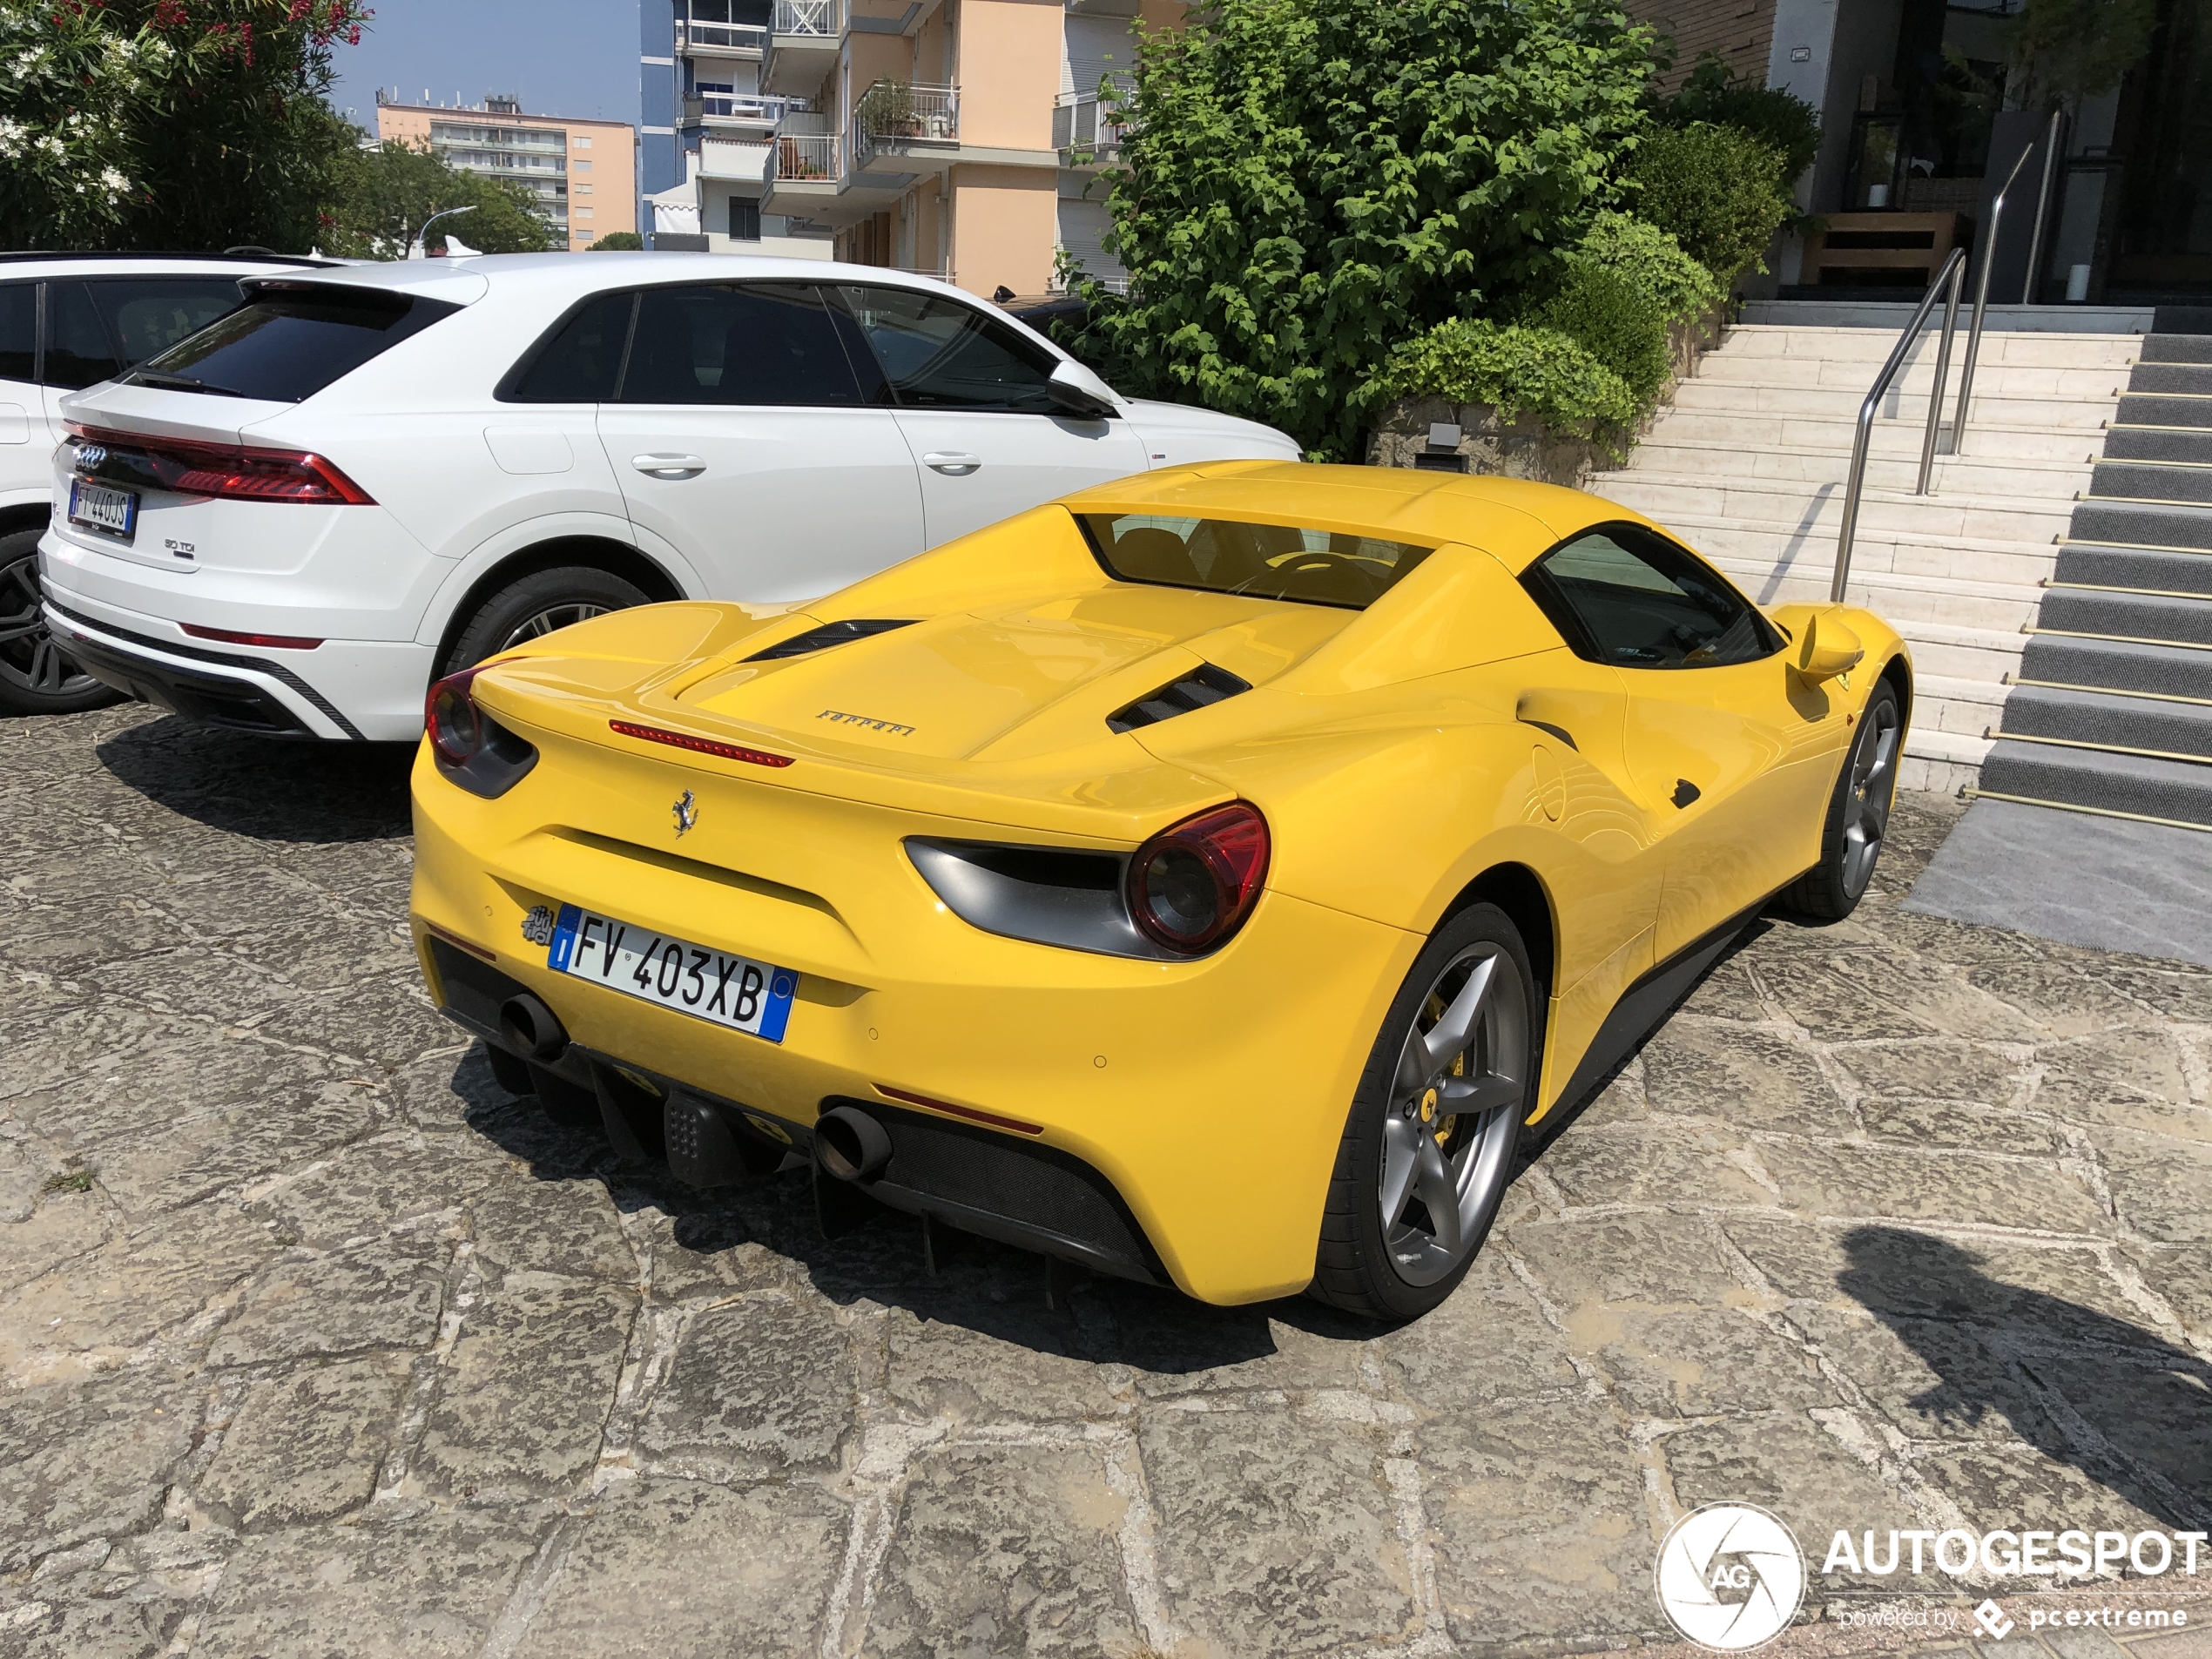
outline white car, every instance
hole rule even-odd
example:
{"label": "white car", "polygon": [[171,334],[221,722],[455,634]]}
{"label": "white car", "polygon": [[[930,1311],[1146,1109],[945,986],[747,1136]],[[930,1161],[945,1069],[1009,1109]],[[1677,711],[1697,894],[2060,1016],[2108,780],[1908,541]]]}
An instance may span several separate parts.
{"label": "white car", "polygon": [[42,545],[48,623],[80,661],[111,685],[206,723],[335,739],[413,740],[431,681],[532,636],[610,609],[679,597],[790,604],[821,596],[931,547],[1089,483],[1188,461],[1297,458],[1293,440],[1266,427],[1191,408],[1123,399],[1042,336],[944,283],[875,267],[718,255],[477,256],[286,275],[251,282],[245,307],[138,369],[64,401],[71,434],[56,456],[55,515]]}
{"label": "white car", "polygon": [[298,262],[260,257],[0,254],[0,712],[66,712],[114,700],[116,693],[84,673],[51,639],[39,608],[37,542],[46,525],[52,491],[52,454],[63,434],[60,400],[67,394],[114,376],[128,365],[162,352],[240,304],[239,278],[294,268]]}

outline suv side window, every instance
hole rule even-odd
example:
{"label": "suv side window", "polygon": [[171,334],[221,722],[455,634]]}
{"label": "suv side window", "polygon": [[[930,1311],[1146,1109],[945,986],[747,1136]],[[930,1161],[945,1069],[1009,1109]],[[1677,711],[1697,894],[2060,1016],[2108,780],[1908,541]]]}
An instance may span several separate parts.
{"label": "suv side window", "polygon": [[634,291],[601,294],[581,307],[525,360],[516,376],[497,394],[503,401],[558,403],[611,401],[618,384],[637,297]]}
{"label": "suv side window", "polygon": [[0,286],[0,380],[34,382],[37,371],[37,283],[26,282]]}
{"label": "suv side window", "polygon": [[126,363],[148,360],[239,307],[243,299],[236,280],[215,277],[202,279],[111,279],[93,281],[91,287],[96,307],[105,320]]}
{"label": "suv side window", "polygon": [[123,371],[105,324],[94,306],[88,286],[79,280],[51,281],[47,289],[47,325],[43,378],[45,385],[64,389],[78,389],[112,377]]}
{"label": "suv side window", "polygon": [[711,285],[642,289],[635,328],[617,401],[624,403],[854,407],[863,402],[860,387],[831,314],[816,288],[811,284]]}
{"label": "suv side window", "polygon": [[1757,660],[1780,649],[1782,642],[1771,625],[1723,579],[1688,551],[1639,525],[1611,524],[1592,529],[1548,552],[1523,574],[1523,584],[1578,656],[1627,669],[1686,669],[1726,665]]}
{"label": "suv side window", "polygon": [[1046,384],[1057,360],[1012,329],[965,304],[942,296],[893,287],[846,286],[840,292],[880,367],[894,401],[906,408],[1062,414]]}

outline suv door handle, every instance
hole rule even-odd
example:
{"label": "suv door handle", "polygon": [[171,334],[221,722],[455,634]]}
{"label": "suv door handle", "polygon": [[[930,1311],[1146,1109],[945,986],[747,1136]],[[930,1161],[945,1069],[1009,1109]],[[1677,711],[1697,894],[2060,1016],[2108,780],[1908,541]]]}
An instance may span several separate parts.
{"label": "suv door handle", "polygon": [[965,475],[979,469],[982,463],[980,456],[964,452],[931,452],[924,455],[922,459],[924,465],[948,475]]}
{"label": "suv door handle", "polygon": [[640,454],[631,457],[631,464],[635,469],[651,475],[671,477],[687,477],[698,475],[705,469],[705,462],[697,455],[669,454]]}

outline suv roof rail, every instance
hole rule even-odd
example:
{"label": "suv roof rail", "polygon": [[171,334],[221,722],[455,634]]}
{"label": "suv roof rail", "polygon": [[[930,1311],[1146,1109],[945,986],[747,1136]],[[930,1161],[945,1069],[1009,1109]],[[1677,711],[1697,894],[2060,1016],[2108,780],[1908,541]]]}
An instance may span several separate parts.
{"label": "suv roof rail", "polygon": [[0,262],[18,262],[34,260],[191,260],[218,263],[227,262],[277,263],[314,266],[335,266],[344,262],[324,256],[296,255],[239,249],[219,252],[167,250],[123,251],[111,250],[29,250],[0,252]]}

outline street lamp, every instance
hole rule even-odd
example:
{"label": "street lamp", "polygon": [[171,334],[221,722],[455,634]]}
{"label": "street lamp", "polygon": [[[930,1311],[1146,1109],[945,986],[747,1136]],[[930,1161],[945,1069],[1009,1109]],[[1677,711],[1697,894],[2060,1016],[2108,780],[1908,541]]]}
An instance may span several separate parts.
{"label": "street lamp", "polygon": [[423,222],[417,233],[416,244],[423,250],[420,257],[428,257],[428,234],[430,227],[442,219],[475,211],[475,204],[442,210],[434,213]]}

